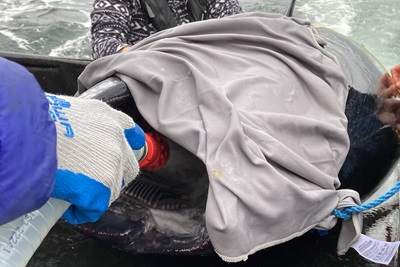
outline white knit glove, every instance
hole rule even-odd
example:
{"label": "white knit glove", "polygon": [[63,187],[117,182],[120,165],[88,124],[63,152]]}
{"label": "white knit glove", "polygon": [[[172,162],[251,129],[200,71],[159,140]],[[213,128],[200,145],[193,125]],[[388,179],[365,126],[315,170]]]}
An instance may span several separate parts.
{"label": "white knit glove", "polygon": [[76,224],[97,221],[109,206],[119,195],[122,188],[136,177],[139,171],[138,162],[134,155],[132,149],[137,150],[144,146],[145,138],[144,133],[141,128],[136,125],[130,117],[123,113],[113,109],[105,103],[98,100],[77,98],[47,94],[50,107],[49,112],[56,125],[57,131],[57,145],[58,167],[55,186],[52,196],[67,201],[72,204],[62,217],[71,223]]}

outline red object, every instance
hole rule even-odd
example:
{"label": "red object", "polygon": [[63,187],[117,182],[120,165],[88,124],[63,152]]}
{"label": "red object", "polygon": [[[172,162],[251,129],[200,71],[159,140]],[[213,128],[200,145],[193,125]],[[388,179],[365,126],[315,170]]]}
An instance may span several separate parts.
{"label": "red object", "polygon": [[168,143],[161,136],[151,133],[145,133],[146,139],[146,144],[147,148],[145,152],[146,153],[144,159],[139,162],[140,169],[144,171],[155,170],[162,168],[166,164],[169,159],[170,153]]}

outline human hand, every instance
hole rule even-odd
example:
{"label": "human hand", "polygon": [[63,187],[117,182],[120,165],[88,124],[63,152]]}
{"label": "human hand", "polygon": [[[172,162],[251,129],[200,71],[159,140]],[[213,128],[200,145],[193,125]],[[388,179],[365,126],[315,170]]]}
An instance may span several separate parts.
{"label": "human hand", "polygon": [[376,92],[376,94],[385,98],[396,97],[400,96],[400,64],[397,65],[391,69],[390,74],[389,73],[385,73],[385,74],[381,76],[379,80],[380,84]]}
{"label": "human hand", "polygon": [[400,100],[392,99],[383,99],[383,104],[381,109],[378,113],[377,115],[378,117],[383,123],[391,125],[399,131],[400,131]]}
{"label": "human hand", "polygon": [[50,105],[49,112],[55,123],[57,130],[57,145],[58,167],[55,186],[52,197],[62,199],[72,204],[62,217],[71,223],[76,224],[97,221],[109,206],[119,195],[121,189],[135,178],[140,170],[132,149],[137,150],[144,146],[145,136],[141,128],[136,125],[131,118],[123,113],[113,109],[105,103],[98,100],[77,98],[47,94],[47,98]]}
{"label": "human hand", "polygon": [[121,49],[120,53],[123,53],[129,50],[132,46],[130,45],[126,46],[125,47]]}
{"label": "human hand", "polygon": [[393,78],[396,83],[400,82],[400,64],[397,65],[391,69],[391,73]]}

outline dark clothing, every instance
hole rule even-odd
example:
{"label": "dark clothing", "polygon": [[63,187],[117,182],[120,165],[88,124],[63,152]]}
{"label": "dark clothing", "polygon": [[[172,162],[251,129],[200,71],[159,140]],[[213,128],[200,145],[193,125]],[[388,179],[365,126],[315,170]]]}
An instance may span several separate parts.
{"label": "dark clothing", "polygon": [[[93,56],[95,59],[116,53],[126,46],[134,44],[157,32],[157,29],[152,25],[148,16],[142,7],[140,0],[94,0],[93,10],[91,14],[92,24],[92,46]],[[212,19],[225,17],[230,15],[242,13],[242,10],[237,0],[207,0],[207,10],[208,18]],[[168,0],[168,4],[172,12],[175,16],[178,25],[185,24],[190,22],[190,15],[187,9],[185,1],[179,0]]]}
{"label": "dark clothing", "polygon": [[48,111],[48,102],[35,77],[22,66],[4,58],[0,58],[0,186],[0,225],[7,223],[29,212],[38,209],[45,204],[54,188],[55,182],[54,178],[57,170],[56,139],[56,129]]}
{"label": "dark clothing", "polygon": [[339,173],[339,178],[341,182],[341,188],[350,188],[355,190],[362,196],[369,194],[372,189],[376,189],[384,178],[390,171],[395,162],[398,158],[398,138],[393,127],[386,125],[381,122],[376,114],[381,101],[377,95],[362,93],[350,87],[346,105],[345,113],[348,120],[348,126],[347,130],[350,138],[350,148],[345,161]]}
{"label": "dark clothing", "polygon": [[384,126],[384,125],[379,119],[376,115],[377,107],[379,103],[379,97],[374,94],[370,94],[362,93],[350,87],[349,93],[346,105],[346,109],[345,112],[348,119],[348,131],[351,143],[353,143],[357,140],[364,138],[373,132]]}

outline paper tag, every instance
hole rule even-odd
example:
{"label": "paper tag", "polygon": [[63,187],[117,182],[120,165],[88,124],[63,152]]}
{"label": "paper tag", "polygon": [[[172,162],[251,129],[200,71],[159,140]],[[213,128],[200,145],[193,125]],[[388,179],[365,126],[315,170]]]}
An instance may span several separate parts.
{"label": "paper tag", "polygon": [[351,246],[362,256],[367,259],[375,263],[388,265],[392,260],[395,254],[397,253],[400,243],[399,241],[395,242],[389,242],[376,240],[362,234],[356,243]]}

